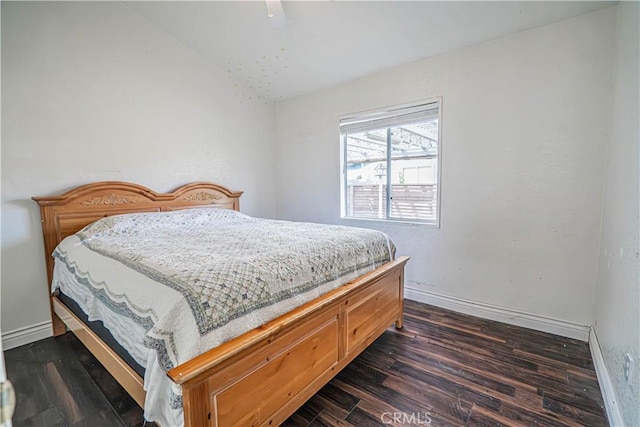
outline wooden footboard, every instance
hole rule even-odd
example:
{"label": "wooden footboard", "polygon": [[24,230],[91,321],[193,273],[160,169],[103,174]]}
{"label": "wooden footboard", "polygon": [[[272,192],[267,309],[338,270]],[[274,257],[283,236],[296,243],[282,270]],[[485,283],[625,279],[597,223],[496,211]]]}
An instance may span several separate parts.
{"label": "wooden footboard", "polygon": [[170,378],[182,386],[185,415],[185,426],[277,426],[286,419],[388,328],[394,321],[398,326],[402,324],[403,270],[408,258],[402,257],[330,293],[169,371]]}
{"label": "wooden footboard", "polygon": [[[282,423],[390,326],[394,321],[397,328],[401,327],[403,318],[403,271],[408,258],[401,257],[361,277],[262,326],[205,353],[171,370],[168,374],[171,379],[182,386],[185,427],[274,426]],[[58,316],[136,401],[142,408],[144,401],[143,380],[127,364],[60,301],[53,297],[53,306]]]}

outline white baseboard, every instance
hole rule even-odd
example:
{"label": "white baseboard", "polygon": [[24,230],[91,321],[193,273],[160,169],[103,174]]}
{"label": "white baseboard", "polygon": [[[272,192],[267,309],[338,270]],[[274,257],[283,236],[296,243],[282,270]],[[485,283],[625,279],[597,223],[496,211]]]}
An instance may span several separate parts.
{"label": "white baseboard", "polygon": [[405,286],[405,298],[456,311],[462,313],[524,327],[584,341],[588,341],[590,327],[576,323],[504,307],[477,302],[456,297],[447,296],[423,290]]}
{"label": "white baseboard", "polygon": [[10,331],[2,334],[2,346],[3,350],[7,350],[27,344],[52,336],[52,325],[51,321],[47,321]]}
{"label": "white baseboard", "polygon": [[624,426],[624,421],[618,405],[614,387],[605,364],[601,348],[598,342],[597,336],[594,328],[591,328],[589,336],[589,345],[600,388],[603,398],[610,427],[620,427]]}

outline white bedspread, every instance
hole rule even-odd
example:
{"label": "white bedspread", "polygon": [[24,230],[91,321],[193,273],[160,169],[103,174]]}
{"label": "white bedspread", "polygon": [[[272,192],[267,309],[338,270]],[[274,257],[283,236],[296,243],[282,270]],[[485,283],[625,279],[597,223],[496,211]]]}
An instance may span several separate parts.
{"label": "white bedspread", "polygon": [[76,301],[91,320],[101,320],[114,337],[145,370],[145,418],[164,426],[183,426],[181,389],[167,378],[166,371],[210,349],[246,332],[391,260],[395,249],[385,233],[359,228],[258,219],[230,210],[204,208],[171,212],[122,215],[105,218],[68,237],[56,248],[53,291],[58,289]]}

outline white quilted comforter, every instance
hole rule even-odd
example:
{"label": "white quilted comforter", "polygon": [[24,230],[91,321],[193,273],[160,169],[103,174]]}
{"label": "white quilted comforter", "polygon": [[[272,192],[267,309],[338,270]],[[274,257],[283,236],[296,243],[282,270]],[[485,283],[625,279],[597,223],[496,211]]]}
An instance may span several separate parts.
{"label": "white quilted comforter", "polygon": [[165,376],[168,370],[382,265],[393,257],[394,247],[386,235],[377,231],[350,227],[258,219],[230,210],[203,208],[170,212],[121,215],[105,218],[90,225],[75,235],[67,237],[54,251],[55,263],[53,291],[58,289],[75,300],[91,320],[101,320],[114,337],[145,370],[145,418],[165,426],[183,426],[181,390]]}

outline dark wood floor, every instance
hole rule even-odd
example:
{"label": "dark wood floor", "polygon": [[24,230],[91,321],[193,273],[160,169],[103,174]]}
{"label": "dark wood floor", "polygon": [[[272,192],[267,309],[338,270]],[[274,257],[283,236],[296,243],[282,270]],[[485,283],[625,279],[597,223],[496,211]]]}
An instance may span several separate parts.
{"label": "dark wood floor", "polygon": [[[403,330],[390,329],[288,420],[285,426],[381,426],[385,425],[446,426],[520,426],[603,426],[607,425],[602,400],[587,343],[465,315],[409,301],[405,307],[405,326]],[[143,426],[142,411],[72,334],[68,334],[7,351],[5,355],[8,374],[16,389],[18,405],[14,417],[14,426]]]}

